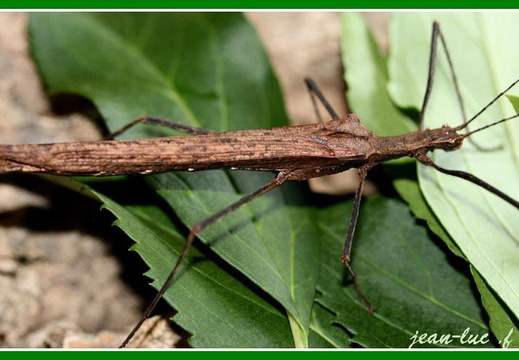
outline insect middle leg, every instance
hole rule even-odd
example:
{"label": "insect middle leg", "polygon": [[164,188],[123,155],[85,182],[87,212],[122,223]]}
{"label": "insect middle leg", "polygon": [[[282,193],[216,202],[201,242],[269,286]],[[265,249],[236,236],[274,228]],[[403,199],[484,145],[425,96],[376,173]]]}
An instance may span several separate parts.
{"label": "insect middle leg", "polygon": [[[357,281],[357,276],[350,263],[351,255],[351,247],[360,209],[360,204],[365,180],[370,167],[363,167],[359,169],[359,184],[355,194],[353,210],[349,223],[348,232],[345,241],[341,256],[341,261],[343,262],[351,276],[356,292],[359,297],[368,308],[369,312],[374,312],[374,307],[363,293]],[[315,112],[319,120],[322,121],[314,96],[320,101],[334,120],[340,119],[317,85],[311,78],[305,78],[305,83],[310,93]]]}
{"label": "insect middle leg", "polygon": [[356,293],[368,308],[371,313],[375,311],[374,307],[361,290],[357,280],[357,276],[351,265],[351,248],[359,214],[363,188],[367,173],[370,168],[369,166],[359,168],[359,185],[356,191],[354,201],[351,218],[350,218],[348,230],[341,256],[341,260],[345,265],[352,278]]}
{"label": "insect middle leg", "polygon": [[315,98],[316,96],[322,104],[330,115],[333,120],[339,119],[339,117],[324,95],[312,78],[306,77],[304,80],[311,97],[312,103],[317,118],[321,123],[322,120]]}

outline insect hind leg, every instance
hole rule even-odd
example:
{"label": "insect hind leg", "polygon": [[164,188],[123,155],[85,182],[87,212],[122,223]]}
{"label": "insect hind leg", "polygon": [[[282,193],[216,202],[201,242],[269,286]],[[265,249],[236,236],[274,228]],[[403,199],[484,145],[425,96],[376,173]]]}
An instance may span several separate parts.
{"label": "insect hind leg", "polygon": [[122,134],[135,126],[139,124],[148,124],[161,126],[165,127],[182,132],[194,135],[198,135],[205,134],[213,132],[212,131],[188,125],[182,123],[169,120],[164,118],[156,117],[145,115],[134,120],[128,124],[124,126],[118,130],[108,135],[105,139],[107,140],[111,140]]}
{"label": "insect hind leg", "polygon": [[146,309],[140,319],[119,347],[122,348],[126,347],[145,321],[150,315],[160,300],[173,283],[176,275],[179,269],[187,255],[194,241],[197,234],[220,219],[224,217],[246,204],[274,189],[281,185],[286,181],[290,179],[290,172],[279,172],[274,179],[264,186],[233,203],[206,219],[192,226],[186,242],[166,280],[152,301]]}

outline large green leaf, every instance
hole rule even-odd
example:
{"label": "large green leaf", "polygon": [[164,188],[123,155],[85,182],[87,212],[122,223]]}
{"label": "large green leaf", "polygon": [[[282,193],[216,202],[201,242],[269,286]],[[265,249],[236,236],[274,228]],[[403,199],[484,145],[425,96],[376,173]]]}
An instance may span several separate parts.
{"label": "large green leaf", "polygon": [[[516,68],[519,52],[514,36],[519,29],[519,18],[516,14],[448,13],[399,14],[392,24],[392,57],[389,65],[391,82],[389,88],[396,102],[402,107],[420,108],[427,78],[427,71],[432,21],[439,20],[451,54],[469,118],[473,115],[519,76]],[[519,214],[516,209],[487,191],[463,180],[441,174],[430,168],[419,166],[420,185],[426,199],[443,226],[452,237],[464,255],[491,288],[504,302],[515,316],[519,316],[519,288],[516,283],[519,276],[518,228]],[[432,155],[436,163],[447,168],[467,171],[479,177],[515,198],[519,198],[518,134],[519,126],[518,122],[511,122],[476,134],[473,138],[476,143],[488,149],[482,151],[466,140],[462,149],[451,153],[437,151]],[[456,126],[463,121],[446,63],[445,52],[440,48],[435,80],[430,107],[426,112],[425,127],[438,127],[445,123]],[[470,128],[474,129],[514,113],[506,98],[486,111]]]}
{"label": "large green leaf", "polygon": [[[194,249],[190,253],[183,270],[169,293],[171,304],[178,309],[189,309],[189,311],[181,311],[173,318],[196,336],[191,339],[191,345],[198,347],[292,347],[291,333],[286,325],[286,315],[255,292],[252,287],[246,285],[202,253]],[[165,281],[165,277],[171,269],[171,259],[177,258],[185,242],[184,237],[175,230],[168,217],[155,206],[133,205],[122,206],[100,193],[95,194],[103,201],[105,208],[109,210],[118,218],[116,225],[125,231],[136,243],[133,247],[147,262],[151,268],[147,275],[156,281],[158,287]],[[251,318],[256,320],[251,325]]]}
{"label": "large green leaf", "polygon": [[[406,206],[398,201],[378,197],[364,202],[353,249],[353,266],[357,273],[360,285],[368,298],[376,307],[375,313],[371,315],[356,295],[352,286],[344,287],[344,267],[333,261],[341,251],[347,224],[344,220],[351,212],[351,204],[344,203],[323,210],[320,214],[320,223],[324,233],[322,252],[322,257],[331,259],[322,269],[318,289],[322,295],[317,301],[338,315],[335,320],[353,334],[352,341],[361,345],[371,347],[408,347],[412,345],[414,334],[462,334],[469,327],[471,334],[483,336],[489,332],[482,316],[477,296],[473,291],[471,279],[456,268],[446,256],[443,250],[431,241],[425,228],[417,224]],[[447,346],[464,346],[458,341],[454,340]],[[430,348],[435,344],[421,344]],[[490,346],[489,342],[481,345]]]}
{"label": "large green leaf", "polygon": [[[284,125],[287,121],[278,87],[265,55],[253,30],[240,14],[95,13],[61,14],[42,13],[31,15],[30,29],[33,52],[49,90],[53,93],[68,92],[88,97],[95,104],[111,131],[144,114],[151,114],[219,131],[249,128],[263,128]],[[256,285],[253,303],[268,304],[257,297],[272,297],[285,311],[285,329],[277,330],[278,322],[270,324],[277,333],[291,333],[295,346],[307,346],[311,310],[317,273],[319,243],[311,211],[304,203],[307,188],[286,183],[282,189],[274,191],[216,223],[199,235],[202,242],[211,243],[210,250]],[[147,182],[188,227],[206,218],[251,191],[269,182],[272,174],[211,172],[171,173],[147,177]],[[139,221],[152,221],[142,210],[135,216],[118,209],[117,215],[130,218],[120,218],[119,224],[134,238],[143,236],[136,250],[143,255],[151,268],[150,275],[155,279],[154,286],[159,286],[169,270],[163,263],[168,260],[170,268],[175,260],[175,238],[171,232],[159,226],[148,235],[146,230],[135,233],[129,226],[137,226]],[[170,289],[165,298],[179,310],[178,321],[197,337],[210,337],[215,331],[214,322],[205,324],[202,316],[195,319],[200,308],[189,303],[194,300],[189,287],[202,287],[193,282],[191,286]],[[248,320],[233,324],[231,333],[221,326],[219,337],[197,341],[200,346],[287,346],[286,338],[269,344],[267,340],[234,338],[236,333],[251,334],[240,327],[263,323],[252,306]],[[213,318],[224,318],[235,311],[228,292],[222,295],[227,299]],[[127,137],[142,137],[159,132],[144,126],[128,132]],[[278,305],[274,303],[268,311],[278,313]],[[147,246],[160,246],[163,250],[146,250]],[[115,204],[110,204],[110,209],[115,212]]]}

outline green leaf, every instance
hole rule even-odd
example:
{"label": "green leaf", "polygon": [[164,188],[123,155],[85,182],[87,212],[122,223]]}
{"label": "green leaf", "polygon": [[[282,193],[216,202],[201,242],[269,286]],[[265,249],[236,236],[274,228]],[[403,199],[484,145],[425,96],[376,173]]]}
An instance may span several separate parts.
{"label": "green leaf", "polygon": [[414,176],[413,179],[400,178],[395,176],[394,184],[395,188],[402,197],[409,205],[411,210],[415,216],[419,219],[425,220],[429,228],[444,241],[451,251],[458,256],[464,258],[463,255],[452,238],[448,235],[443,227],[428,205],[420,189],[417,179]]}
{"label": "green leaf", "polygon": [[508,95],[506,96],[514,108],[517,114],[518,112],[519,114],[519,97],[517,96],[512,95]]}
{"label": "green leaf", "polygon": [[[116,130],[138,116],[149,114],[219,131],[285,125],[287,121],[278,86],[265,54],[254,31],[240,14],[95,13],[65,14],[40,13],[31,15],[30,30],[33,52],[50,93],[70,92],[87,97],[95,104],[110,130]],[[312,211],[305,204],[307,187],[287,184],[214,224],[199,236],[204,243],[211,244],[209,253],[214,253],[256,285],[256,296],[275,299],[269,311],[276,313],[280,305],[286,314],[285,327],[291,332],[295,346],[307,346],[311,309],[314,296],[319,258],[315,255],[319,246]],[[244,195],[269,182],[273,176],[268,174],[209,172],[171,173],[146,177],[147,182],[172,209],[187,227],[205,219]],[[251,308],[249,322],[239,322],[228,334],[221,327],[219,337],[192,342],[204,346],[244,346],[244,340],[231,336],[242,331],[241,327],[254,326],[255,322],[263,322]],[[178,323],[193,331],[193,339],[214,336],[214,327],[198,317],[198,325],[193,328],[199,308],[179,307]],[[165,252],[155,251],[156,256],[150,253],[147,261],[151,268],[150,275],[161,282],[170,270],[163,266]],[[188,286],[167,293],[166,299],[175,306],[192,298]],[[144,238],[136,249],[143,255],[148,244],[174,241],[169,232],[163,229],[160,240]],[[142,137],[152,134],[172,134],[143,126],[130,131],[126,137]],[[252,338],[247,346],[286,346],[286,338],[270,344]],[[119,221],[129,234],[134,218]],[[227,304],[225,312],[233,312],[233,306]],[[139,231],[138,236],[146,236],[146,231]],[[173,256],[169,259],[171,267],[175,260]]]}
{"label": "green leaf", "polygon": [[356,13],[343,13],[342,18],[342,56],[345,69],[345,79],[348,86],[347,97],[353,111],[358,114],[361,121],[365,126],[379,136],[387,136],[398,135],[412,131],[417,130],[417,126],[394,106],[386,90],[387,75],[386,60],[380,53],[378,47],[361,15]]}
{"label": "green leaf", "polygon": [[490,326],[494,335],[497,337],[499,346],[506,348],[515,348],[519,347],[519,325],[517,320],[509,311],[496,295],[488,286],[480,275],[472,267],[471,269],[472,273],[479,291],[481,295],[482,301],[490,316]]}
{"label": "green leaf", "polygon": [[320,304],[316,302],[314,305],[312,313],[311,331],[309,341],[309,346],[313,348],[345,348],[350,346],[350,338],[341,326],[335,323],[335,314],[325,308]]}
{"label": "green leaf", "polygon": [[[351,202],[337,205],[324,210],[320,213],[320,225],[324,231],[322,257],[331,260],[323,267],[318,285],[319,303],[337,315],[335,320],[353,334],[352,341],[363,346],[374,347],[409,347],[413,342],[413,336],[418,333],[437,334],[461,334],[469,328],[470,334],[484,336],[488,331],[476,296],[473,292],[471,280],[454,266],[441,248],[431,241],[425,228],[416,224],[407,207],[398,201],[377,197],[363,203],[352,254],[352,265],[357,272],[359,283],[366,296],[376,307],[375,313],[371,315],[357,296],[352,286],[344,287],[344,266],[335,260],[343,245],[348,216],[351,212]],[[461,341],[453,340],[448,346],[462,346]],[[477,346],[492,346],[490,342]],[[431,348],[434,344],[422,344]]]}
{"label": "green leaf", "polygon": [[[191,339],[191,345],[199,347],[290,347],[292,343],[291,335],[286,323],[286,315],[266,300],[258,295],[253,286],[247,286],[236,278],[225,266],[220,266],[201,252],[193,248],[185,264],[180,276],[168,292],[168,296],[173,306],[180,312],[173,318],[196,336]],[[183,236],[175,230],[168,217],[154,205],[130,205],[122,206],[100,193],[95,193],[103,202],[105,208],[111,211],[117,218],[117,226],[124,230],[136,243],[132,248],[139,253],[150,267],[147,277],[155,279],[155,287],[161,286],[171,268],[172,261],[177,258],[185,242]],[[251,314],[257,320],[251,325]],[[210,336],[205,333],[210,332]]]}
{"label": "green leaf", "polygon": [[[516,63],[519,56],[519,48],[513,35],[519,28],[519,17],[515,14],[472,13],[468,14],[446,13],[400,14],[392,24],[392,59],[389,64],[391,81],[389,88],[398,106],[420,108],[425,89],[432,23],[433,19],[439,21],[451,54],[469,117],[473,115],[517,78]],[[430,168],[419,166],[420,185],[426,199],[443,226],[454,240],[464,255],[515,316],[519,316],[519,288],[516,280],[519,276],[519,255],[517,248],[519,213],[516,209],[487,191],[463,180],[442,174]],[[475,143],[489,149],[482,151],[466,140],[462,149],[451,153],[438,151],[433,154],[434,161],[442,167],[466,171],[493,185],[514,198],[519,198],[519,169],[517,161],[519,157],[519,123],[511,122],[480,132],[472,137]],[[440,48],[434,88],[425,120],[425,127],[438,127],[445,123],[454,126],[463,122],[442,48]],[[469,127],[475,129],[514,113],[509,104],[504,99],[490,108]]]}

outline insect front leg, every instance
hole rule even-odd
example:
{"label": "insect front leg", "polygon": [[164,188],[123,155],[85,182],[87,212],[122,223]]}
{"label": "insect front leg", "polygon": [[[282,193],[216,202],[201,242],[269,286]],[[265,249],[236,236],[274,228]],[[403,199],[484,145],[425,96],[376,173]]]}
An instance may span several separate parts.
{"label": "insect front leg", "polygon": [[468,181],[480,186],[505,201],[519,210],[519,202],[483,180],[469,173],[463,171],[446,169],[438,165],[428,156],[424,154],[419,154],[415,156],[423,165],[430,166],[439,171],[445,174],[461,178]]}
{"label": "insect front leg", "polygon": [[352,213],[349,224],[348,232],[345,241],[341,256],[341,260],[345,265],[352,277],[352,280],[357,294],[367,307],[370,312],[374,312],[374,307],[366,297],[361,290],[357,280],[357,276],[352,267],[350,262],[351,256],[351,250],[354,233],[358,219],[363,188],[367,173],[371,166],[369,166],[359,168],[359,185],[356,191],[354,201]]}
{"label": "insect front leg", "polygon": [[419,118],[420,129],[424,129],[423,121],[425,113],[432,91],[437,60],[437,48],[439,39],[444,49],[451,76],[454,86],[458,102],[464,123],[467,119],[466,112],[458,81],[447,45],[444,37],[442,33],[438,22],[434,22],[431,40],[431,44],[429,61],[428,76],[426,89]]}
{"label": "insect front leg", "polygon": [[[458,79],[456,74],[451,56],[445,39],[441,30],[438,22],[434,22],[431,42],[428,76],[426,89],[419,118],[420,130],[425,128],[423,123],[427,106],[429,102],[433,86],[438,55],[437,54],[438,42],[440,42],[443,47],[448,66],[462,118],[464,126],[463,127],[468,134],[470,132],[468,125],[478,114],[470,120],[468,118],[464,102],[461,93]],[[469,137],[468,139],[479,151],[491,151],[499,149],[501,147],[488,148],[479,144]]]}
{"label": "insect front leg", "polygon": [[127,131],[131,128],[139,124],[149,124],[161,126],[176,130],[182,132],[188,133],[194,135],[199,135],[213,132],[210,130],[204,129],[188,125],[182,123],[169,120],[164,118],[156,117],[145,115],[134,120],[120,129],[112,133],[106,137],[106,140],[111,140],[118,136]]}

